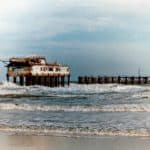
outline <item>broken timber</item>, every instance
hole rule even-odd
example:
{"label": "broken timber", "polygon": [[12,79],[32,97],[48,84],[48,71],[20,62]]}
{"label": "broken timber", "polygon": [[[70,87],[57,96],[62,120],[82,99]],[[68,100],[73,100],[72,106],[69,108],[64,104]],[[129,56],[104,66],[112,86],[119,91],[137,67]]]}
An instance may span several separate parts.
{"label": "broken timber", "polygon": [[79,76],[78,79],[78,83],[81,84],[108,84],[106,83],[110,84],[114,83],[121,84],[138,84],[136,85],[141,84],[150,84],[150,77],[144,76],[137,76],[139,77],[131,76],[116,76],[118,77],[114,76],[100,76],[96,77],[92,76]]}
{"label": "broken timber", "polygon": [[41,57],[35,56],[33,57],[27,57],[15,58],[11,58],[10,57],[9,62],[6,67],[7,67],[7,73],[6,78],[7,76],[7,81],[10,81],[19,84],[23,86],[24,85],[28,86],[33,85],[41,85],[45,86],[54,87],[65,86],[66,83],[69,87],[70,81],[70,70],[68,66],[66,66],[59,64],[55,63],[51,64],[47,63],[46,59],[45,57]]}

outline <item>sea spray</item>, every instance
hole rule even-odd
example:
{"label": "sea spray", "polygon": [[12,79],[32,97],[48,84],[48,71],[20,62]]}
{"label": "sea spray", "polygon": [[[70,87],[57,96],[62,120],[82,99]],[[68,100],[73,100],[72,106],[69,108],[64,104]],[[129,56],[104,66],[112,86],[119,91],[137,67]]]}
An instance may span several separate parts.
{"label": "sea spray", "polygon": [[97,84],[89,85],[84,85],[72,84],[68,87],[51,88],[42,86],[19,86],[15,84],[5,82],[0,85],[0,131],[7,134],[34,135],[48,135],[71,136],[78,136],[82,135],[87,136],[101,136],[105,135],[114,136],[118,135],[125,136],[150,136],[150,86],[146,86],[110,84],[105,84],[101,85]]}

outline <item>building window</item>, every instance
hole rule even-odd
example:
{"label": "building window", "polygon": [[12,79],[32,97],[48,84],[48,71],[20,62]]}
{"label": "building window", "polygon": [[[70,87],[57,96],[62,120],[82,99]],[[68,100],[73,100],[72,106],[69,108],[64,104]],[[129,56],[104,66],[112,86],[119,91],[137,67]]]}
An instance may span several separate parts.
{"label": "building window", "polygon": [[53,71],[53,68],[49,68],[49,71]]}
{"label": "building window", "polygon": [[47,71],[47,67],[41,67],[41,71]]}
{"label": "building window", "polygon": [[56,72],[59,72],[60,70],[60,68],[56,68]]}

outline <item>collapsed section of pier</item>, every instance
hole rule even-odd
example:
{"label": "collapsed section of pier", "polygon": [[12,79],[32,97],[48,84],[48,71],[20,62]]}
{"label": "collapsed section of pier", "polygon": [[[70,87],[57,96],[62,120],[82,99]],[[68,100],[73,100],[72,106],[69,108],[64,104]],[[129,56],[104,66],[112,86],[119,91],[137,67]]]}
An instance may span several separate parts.
{"label": "collapsed section of pier", "polygon": [[67,66],[61,64],[55,63],[47,63],[46,58],[44,57],[33,56],[31,57],[10,58],[8,63],[6,67],[7,67],[7,79],[8,83],[10,81],[17,84],[29,86],[34,85],[40,85],[52,87],[56,87],[68,85],[69,87],[70,81],[70,68]]}
{"label": "collapsed section of pier", "polygon": [[144,84],[150,84],[150,77],[144,76],[96,76],[98,77],[90,76],[79,76],[78,79],[78,83],[81,84],[111,84],[115,83],[120,84],[131,84],[129,85],[137,84],[135,85]]}

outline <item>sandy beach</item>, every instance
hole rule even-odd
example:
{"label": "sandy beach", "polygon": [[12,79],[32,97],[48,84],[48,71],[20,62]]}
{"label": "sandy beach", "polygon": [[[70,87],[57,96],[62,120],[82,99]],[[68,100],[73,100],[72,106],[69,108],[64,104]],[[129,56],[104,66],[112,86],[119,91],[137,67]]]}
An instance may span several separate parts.
{"label": "sandy beach", "polygon": [[4,135],[0,135],[0,145],[1,149],[6,150],[121,150],[142,150],[149,150],[150,144],[150,138],[132,137],[77,137],[73,138],[67,137],[44,136],[16,136]]}

